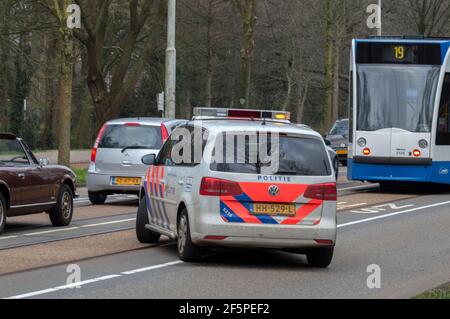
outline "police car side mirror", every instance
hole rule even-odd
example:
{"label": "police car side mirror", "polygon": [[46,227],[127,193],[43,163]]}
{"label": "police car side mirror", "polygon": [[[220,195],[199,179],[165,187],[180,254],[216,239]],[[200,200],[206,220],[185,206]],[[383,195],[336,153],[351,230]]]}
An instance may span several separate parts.
{"label": "police car side mirror", "polygon": [[149,154],[144,156],[143,156],[141,160],[144,165],[151,166],[155,164],[156,160],[156,155],[154,154]]}

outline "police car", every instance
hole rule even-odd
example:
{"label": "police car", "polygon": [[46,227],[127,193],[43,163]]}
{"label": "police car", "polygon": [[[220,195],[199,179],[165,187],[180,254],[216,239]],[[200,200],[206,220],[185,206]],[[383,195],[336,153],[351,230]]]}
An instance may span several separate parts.
{"label": "police car", "polygon": [[136,226],[137,239],[143,243],[157,243],[162,235],[178,241],[178,250],[180,259],[187,262],[198,262],[207,247],[228,247],[276,249],[306,255],[309,265],[316,267],[328,267],[332,261],[337,231],[336,215],[337,197],[336,179],[332,162],[321,135],[306,127],[299,127],[290,123],[290,113],[249,110],[199,108],[194,110],[194,120],[174,130],[157,157],[151,154],[143,157],[142,162],[150,167],[142,186]]}

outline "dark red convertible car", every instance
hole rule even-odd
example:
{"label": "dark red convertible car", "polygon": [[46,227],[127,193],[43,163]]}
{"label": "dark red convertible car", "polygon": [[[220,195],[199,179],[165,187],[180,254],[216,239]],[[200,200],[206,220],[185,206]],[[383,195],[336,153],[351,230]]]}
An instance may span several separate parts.
{"label": "dark red convertible car", "polygon": [[37,160],[29,148],[23,140],[11,134],[0,134],[0,234],[4,231],[7,217],[12,217],[48,212],[51,221],[54,226],[66,226],[71,223],[73,214],[73,202],[76,192],[76,176],[73,171],[66,167],[49,164],[47,159]]}

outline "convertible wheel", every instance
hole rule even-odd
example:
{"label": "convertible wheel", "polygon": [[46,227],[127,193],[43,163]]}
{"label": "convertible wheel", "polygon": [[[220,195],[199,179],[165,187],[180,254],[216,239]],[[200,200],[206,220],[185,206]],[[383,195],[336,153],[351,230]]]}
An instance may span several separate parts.
{"label": "convertible wheel", "polygon": [[73,215],[73,193],[71,189],[68,185],[62,185],[58,198],[57,203],[54,207],[49,213],[50,219],[52,223],[55,227],[60,227],[67,226],[71,223]]}
{"label": "convertible wheel", "polygon": [[6,202],[3,195],[0,192],[0,234],[2,234],[5,228],[6,224],[6,212],[7,214]]}

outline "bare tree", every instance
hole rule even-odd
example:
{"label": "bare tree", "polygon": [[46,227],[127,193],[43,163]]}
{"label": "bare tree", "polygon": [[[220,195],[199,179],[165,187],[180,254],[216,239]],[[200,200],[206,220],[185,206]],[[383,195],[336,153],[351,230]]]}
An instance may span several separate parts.
{"label": "bare tree", "polygon": [[[153,0],[129,0],[124,3],[116,3],[111,0],[75,0],[82,9],[82,30],[73,32],[75,36],[85,47],[87,52],[88,74],[87,82],[95,108],[96,117],[99,124],[118,116],[120,111],[135,88],[142,74],[144,67],[150,58],[155,46],[156,31],[149,28],[148,22],[157,1]],[[124,8],[128,3],[128,19],[123,29],[118,30],[118,37],[110,34],[114,21],[110,21],[110,10],[113,5],[115,10],[125,14]],[[108,37],[113,38],[113,43],[107,43]],[[105,49],[109,51],[109,55],[104,54]]]}
{"label": "bare tree", "polygon": [[446,0],[407,0],[406,6],[402,6],[402,11],[406,12],[408,20],[414,22],[418,34],[425,36],[438,36],[448,29],[450,14],[450,1]]}
{"label": "bare tree", "polygon": [[60,63],[59,86],[58,103],[59,107],[58,114],[58,164],[69,166],[70,162],[71,121],[72,99],[73,64],[73,32],[67,25],[68,14],[67,9],[72,2],[68,0],[41,0],[42,5],[46,7],[55,17],[58,23],[59,39],[59,50],[60,54],[59,59]]}
{"label": "bare tree", "polygon": [[243,36],[241,51],[240,56],[241,60],[240,73],[239,100],[240,103],[247,107],[249,107],[250,97],[252,66],[255,43],[254,37],[255,35],[255,30],[257,19],[256,15],[257,5],[256,0],[232,0],[237,9],[241,20]]}

